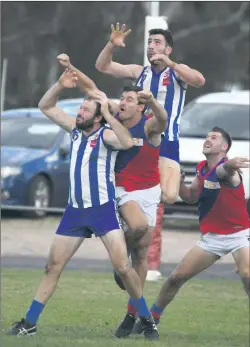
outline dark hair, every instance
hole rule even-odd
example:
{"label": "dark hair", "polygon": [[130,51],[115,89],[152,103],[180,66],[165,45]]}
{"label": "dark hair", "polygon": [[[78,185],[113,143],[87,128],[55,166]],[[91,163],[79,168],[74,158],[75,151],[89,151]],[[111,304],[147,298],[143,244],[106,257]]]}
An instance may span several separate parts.
{"label": "dark hair", "polygon": [[165,39],[167,44],[171,47],[173,47],[174,43],[172,35],[170,31],[169,30],[159,29],[152,29],[150,30],[149,31],[149,35],[155,35],[159,34],[163,35]]}
{"label": "dark hair", "polygon": [[138,92],[144,90],[140,87],[135,85],[127,85],[129,86],[125,86],[123,89],[123,92],[128,92],[132,91],[137,93]]}
{"label": "dark hair", "polygon": [[98,116],[101,115],[101,104],[98,102],[96,102],[96,110],[94,116]]}
{"label": "dark hair", "polygon": [[[141,91],[142,91],[144,90],[140,87],[135,85],[128,85],[130,86],[126,86],[123,88],[123,92],[132,92],[130,91],[137,93]],[[143,108],[142,113],[144,113],[146,111],[147,107],[145,104],[144,110]],[[143,104],[139,102],[138,104]]]}
{"label": "dark hair", "polygon": [[212,132],[216,132],[221,134],[223,138],[226,142],[228,144],[228,148],[226,152],[228,152],[230,149],[232,144],[232,140],[231,137],[228,132],[227,132],[223,129],[219,127],[214,127],[212,130]]}
{"label": "dark hair", "polygon": [[[94,116],[96,117],[98,116],[102,116],[101,111],[101,104],[98,102],[96,102],[96,108]],[[101,120],[100,119],[100,123],[103,127],[103,125],[107,124],[107,122],[103,116]],[[90,97],[88,99],[89,100],[95,100]]]}

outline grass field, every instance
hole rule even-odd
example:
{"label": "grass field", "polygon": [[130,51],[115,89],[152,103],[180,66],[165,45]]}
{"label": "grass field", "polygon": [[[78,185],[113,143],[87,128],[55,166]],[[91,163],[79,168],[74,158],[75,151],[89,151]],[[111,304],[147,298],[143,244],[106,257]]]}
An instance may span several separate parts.
{"label": "grass field", "polygon": [[[111,274],[104,274],[75,271],[65,271],[59,283],[56,293],[49,302],[40,319],[38,327],[38,334],[34,337],[28,337],[18,338],[14,336],[6,336],[5,332],[10,327],[12,322],[18,320],[23,317],[32,299],[42,272],[38,270],[12,270],[2,269],[2,346],[7,347],[79,347],[135,347],[156,345],[160,347],[249,347],[249,303],[239,281],[195,280],[187,283],[173,303],[169,306],[163,317],[159,328],[160,336],[160,342],[146,342],[142,336],[130,337],[126,339],[119,340],[114,337],[114,330],[124,314],[127,300],[126,294],[118,289],[114,283]],[[161,284],[146,284],[145,296],[151,306]]]}

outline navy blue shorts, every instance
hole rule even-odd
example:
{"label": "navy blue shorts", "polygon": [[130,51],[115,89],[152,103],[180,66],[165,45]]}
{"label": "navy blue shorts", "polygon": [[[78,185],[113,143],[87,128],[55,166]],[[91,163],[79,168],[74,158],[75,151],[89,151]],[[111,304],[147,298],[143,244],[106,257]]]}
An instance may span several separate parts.
{"label": "navy blue shorts", "polygon": [[98,237],[104,235],[110,231],[117,229],[121,229],[120,220],[117,208],[116,201],[110,201],[106,203],[97,207],[81,208],[75,208],[70,205],[69,204],[66,208],[63,216],[56,232],[56,234],[60,235],[76,237],[85,237],[90,238],[93,234]]}
{"label": "navy blue shorts", "polygon": [[179,150],[179,141],[170,141],[166,140],[163,138],[161,142],[160,149],[160,154],[158,154],[162,157],[165,157],[173,160],[177,162],[178,163],[180,163]]}

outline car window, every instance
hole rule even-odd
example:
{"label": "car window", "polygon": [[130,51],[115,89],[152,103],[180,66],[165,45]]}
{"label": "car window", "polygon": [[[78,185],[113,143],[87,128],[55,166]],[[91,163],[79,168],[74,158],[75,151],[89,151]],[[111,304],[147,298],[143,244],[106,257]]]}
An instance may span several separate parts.
{"label": "car window", "polygon": [[51,147],[55,141],[57,136],[61,130],[60,127],[47,120],[40,120],[37,118],[26,118],[20,117],[18,120],[13,118],[9,119],[2,119],[1,124],[1,142],[2,146],[21,147],[41,149],[47,149]]}
{"label": "car window", "polygon": [[180,134],[184,137],[205,137],[208,132],[215,126],[223,128],[230,134],[233,139],[244,140],[249,140],[249,128],[250,124],[249,117],[249,105],[225,104],[212,104],[191,102],[184,110],[182,116],[182,122],[180,128]]}
{"label": "car window", "polygon": [[67,132],[66,131],[63,137],[60,145],[61,147],[70,149],[71,145],[71,134]]}

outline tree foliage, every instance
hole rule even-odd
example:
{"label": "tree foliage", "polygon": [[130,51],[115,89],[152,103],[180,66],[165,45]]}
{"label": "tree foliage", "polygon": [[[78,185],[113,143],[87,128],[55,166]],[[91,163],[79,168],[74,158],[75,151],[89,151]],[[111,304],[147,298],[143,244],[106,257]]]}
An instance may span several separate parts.
{"label": "tree foliage", "polygon": [[[119,97],[119,92],[124,82],[99,73],[95,68],[95,62],[98,55],[108,40],[110,33],[110,24],[115,22],[126,23],[133,31],[128,38],[126,48],[119,50],[115,55],[115,59],[122,63],[143,63],[144,29],[144,18],[149,12],[149,3],[143,2],[3,2],[1,14],[2,18],[2,60],[8,58],[7,84],[5,108],[36,106],[43,93],[57,80],[61,70],[56,61],[56,56],[60,53],[66,53],[70,56],[72,63],[91,77],[103,91],[111,97]],[[200,89],[190,88],[187,94],[187,101],[203,93],[223,90],[237,84],[240,88],[249,89],[249,2],[237,2],[161,2],[160,7],[160,15],[167,16],[169,25],[174,37],[175,44],[173,57],[178,61],[183,62],[202,72],[206,79],[206,86]],[[78,89],[65,92],[61,97],[80,97],[81,93]]]}

